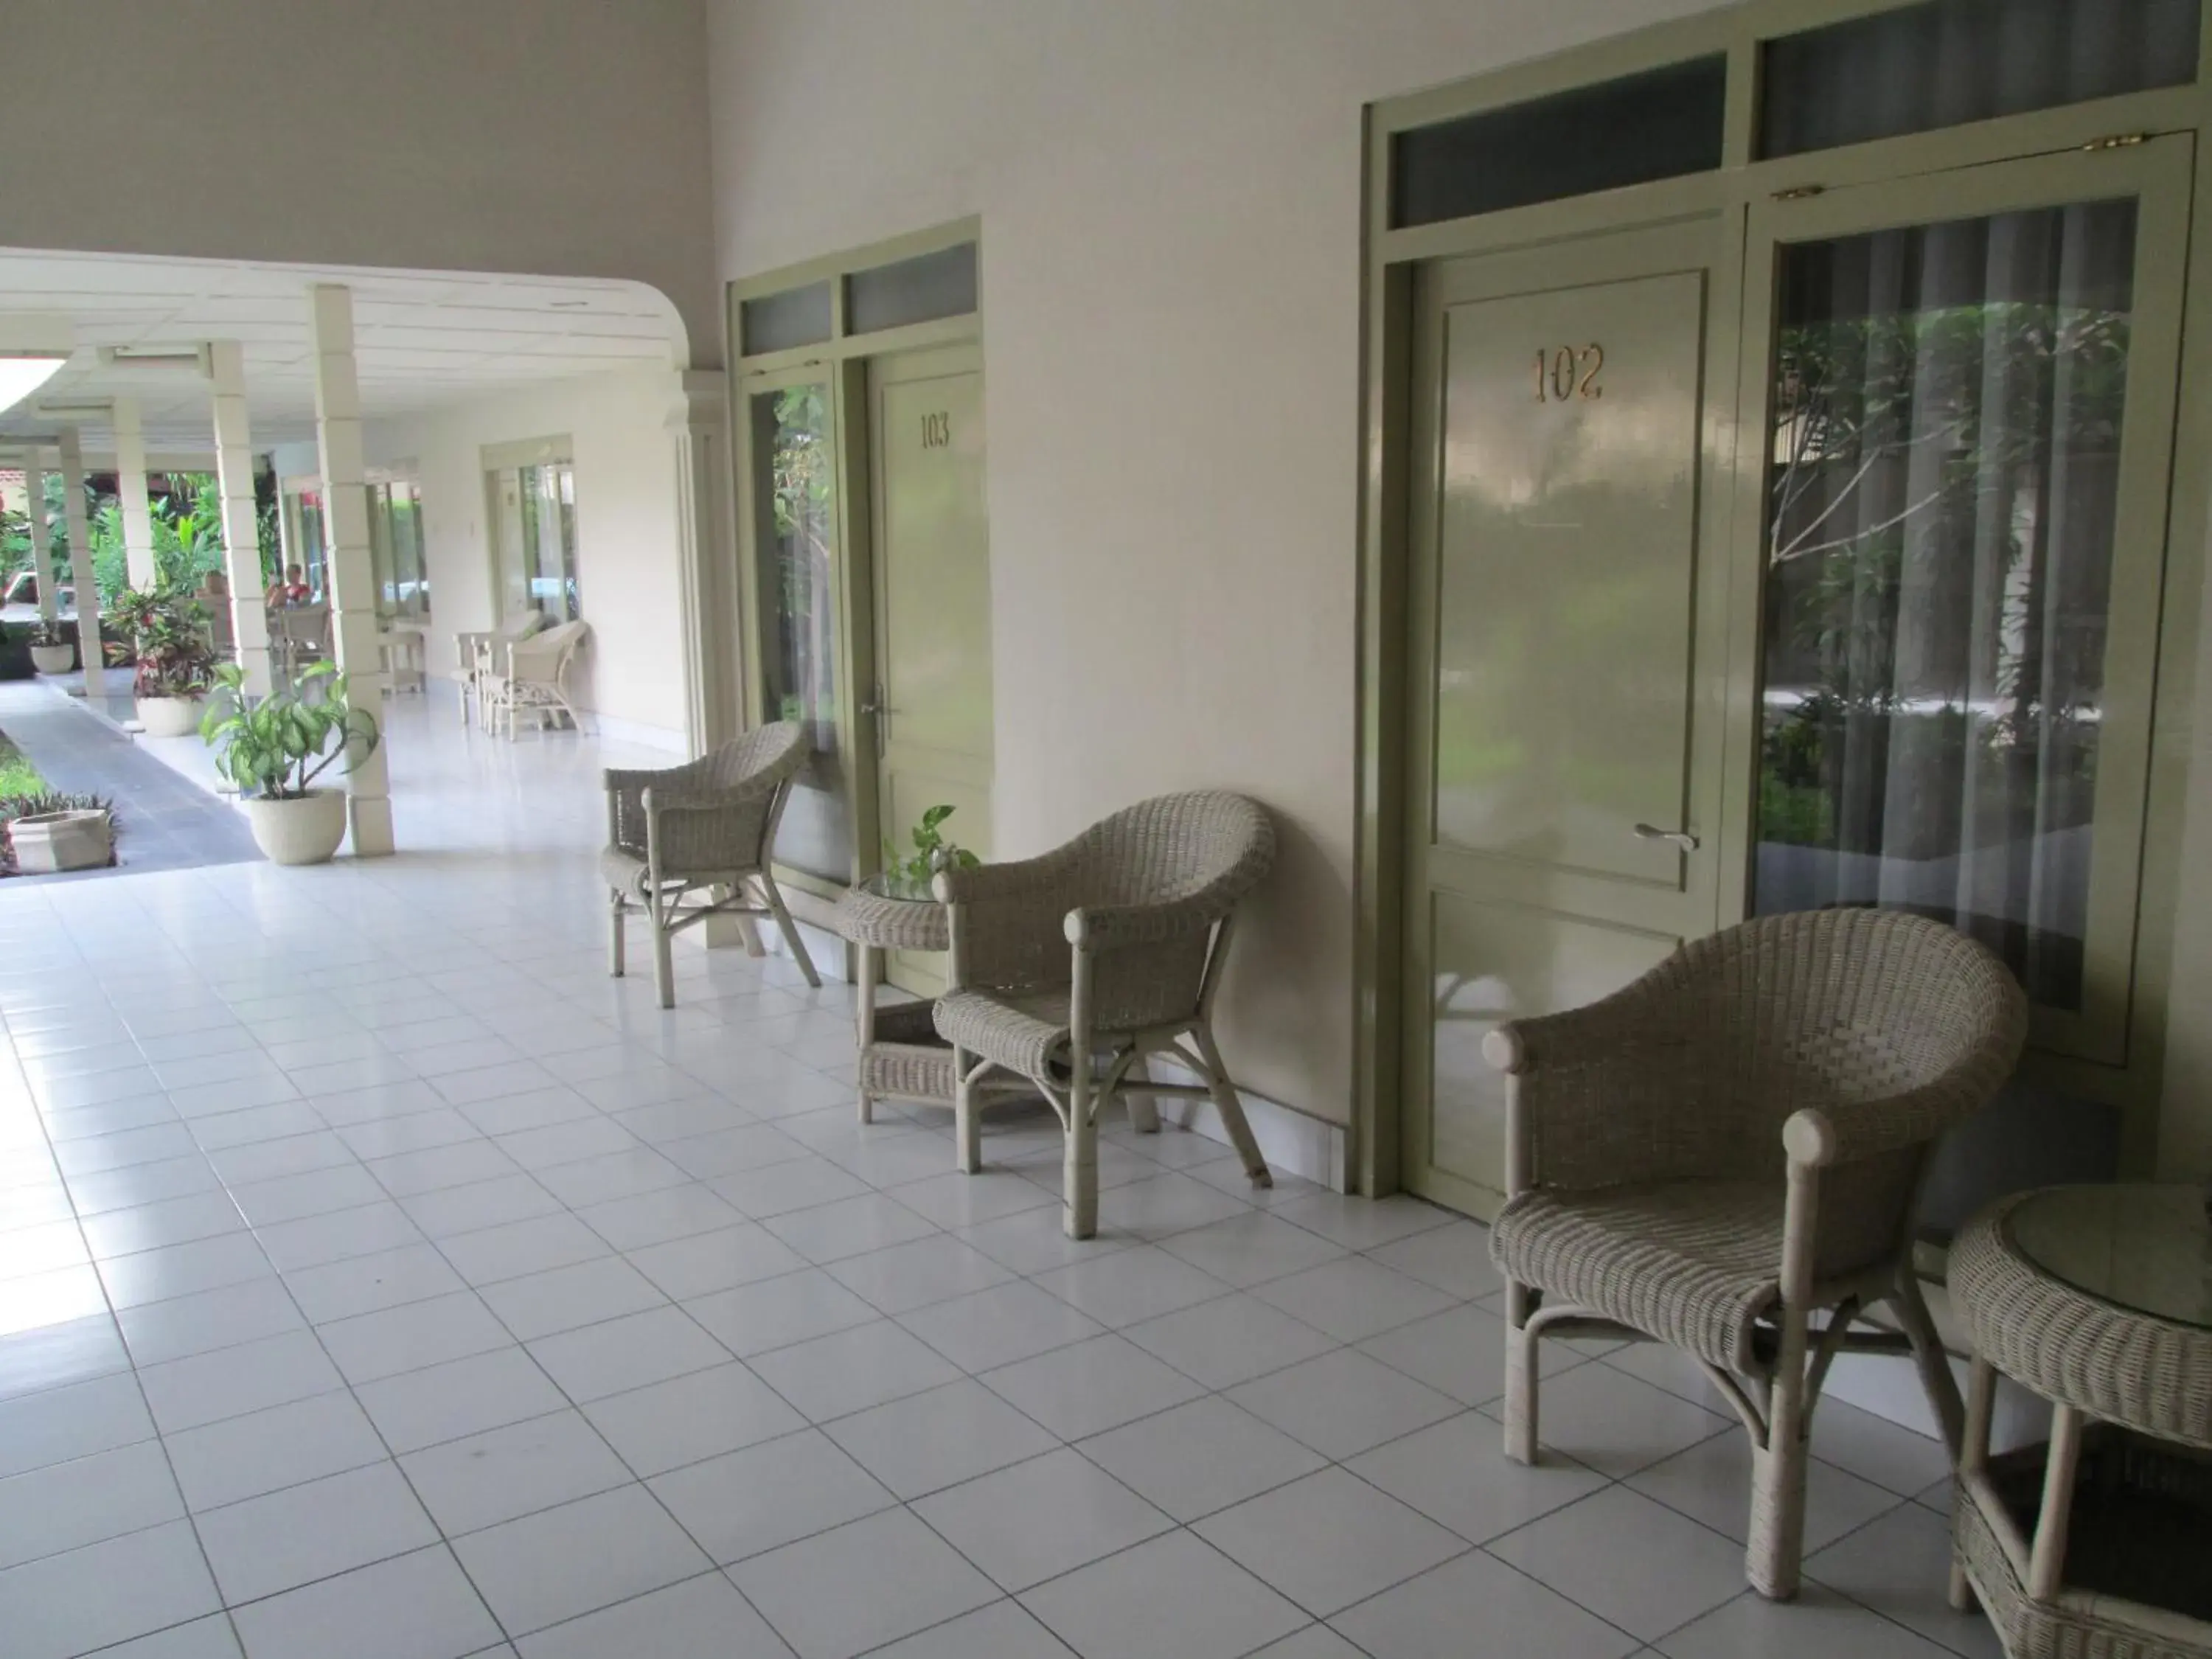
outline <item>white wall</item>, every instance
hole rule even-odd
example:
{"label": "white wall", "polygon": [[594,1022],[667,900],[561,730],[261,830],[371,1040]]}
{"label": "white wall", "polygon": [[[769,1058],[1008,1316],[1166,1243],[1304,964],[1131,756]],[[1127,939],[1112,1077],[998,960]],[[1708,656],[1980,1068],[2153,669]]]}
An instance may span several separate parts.
{"label": "white wall", "polygon": [[1699,9],[1696,0],[711,0],[710,62],[720,270],[729,279],[970,214],[981,213],[997,699],[997,848],[1009,855],[1042,848],[1115,807],[1163,789],[1209,784],[1245,789],[1275,808],[1285,836],[1281,864],[1243,934],[1224,1009],[1224,1048],[1239,1076],[1267,1096],[1341,1122],[1349,1120],[1351,1080],[1361,113],[1364,102]]}
{"label": "white wall", "polygon": [[701,0],[0,0],[9,161],[0,170],[0,240],[15,247],[630,278],[653,284],[673,300],[690,329],[695,368],[717,364],[722,338],[712,270]]}
{"label": "white wall", "polygon": [[453,634],[491,627],[495,620],[482,451],[487,447],[565,434],[574,441],[580,593],[592,636],[578,676],[582,705],[602,715],[608,734],[674,749],[682,746],[685,714],[676,441],[665,424],[677,401],[678,375],[665,371],[638,370],[583,378],[529,392],[454,405],[422,416],[368,424],[364,438],[372,467],[413,460],[422,485],[426,550],[434,601],[429,667],[439,677],[453,665]]}

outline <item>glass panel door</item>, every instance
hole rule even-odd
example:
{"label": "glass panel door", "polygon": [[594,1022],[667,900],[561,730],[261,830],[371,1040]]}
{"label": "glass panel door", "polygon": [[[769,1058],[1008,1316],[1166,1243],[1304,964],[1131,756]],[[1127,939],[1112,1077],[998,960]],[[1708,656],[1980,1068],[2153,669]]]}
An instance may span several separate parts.
{"label": "glass panel door", "polygon": [[806,381],[751,393],[750,402],[757,567],[751,574],[758,625],[762,705],[767,719],[797,720],[806,727],[811,751],[786,806],[775,852],[778,862],[829,881],[845,883],[854,877],[854,824],[840,705],[838,617],[841,600],[836,457],[829,385]]}
{"label": "glass panel door", "polygon": [[2042,1042],[2110,1060],[2121,1057],[2163,538],[2187,158],[2180,140],[2127,153],[2044,159],[1759,210],[1752,256],[1774,270],[1767,426],[1761,724],[1751,908],[1760,913],[1862,904],[1936,916],[1984,941],[2014,969],[2040,1010]]}

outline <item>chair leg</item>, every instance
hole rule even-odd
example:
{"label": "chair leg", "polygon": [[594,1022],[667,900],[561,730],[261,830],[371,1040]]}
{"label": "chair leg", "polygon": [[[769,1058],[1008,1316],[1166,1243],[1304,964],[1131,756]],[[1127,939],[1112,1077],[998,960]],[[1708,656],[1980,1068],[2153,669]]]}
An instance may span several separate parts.
{"label": "chair leg", "polygon": [[1803,1393],[1802,1376],[1777,1378],[1766,1446],[1753,1446],[1753,1482],[1746,1567],[1751,1587],[1767,1600],[1789,1601],[1798,1595],[1803,1545],[1808,1445],[1800,1405],[1784,1410],[1784,1395]]}
{"label": "chair leg", "polygon": [[648,898],[654,957],[655,982],[659,1006],[665,1010],[675,1006],[672,951],[672,936],[666,924],[666,900],[656,894]]}
{"label": "chair leg", "polygon": [[1162,1126],[1157,1097],[1146,1091],[1144,1085],[1150,1081],[1147,1061],[1140,1056],[1131,1061],[1124,1074],[1124,1081],[1119,1092],[1127,1105],[1133,1128],[1137,1133],[1153,1134],[1160,1133]]}
{"label": "chair leg", "polygon": [[1064,1197],[1066,1235],[1072,1239],[1086,1240],[1096,1236],[1097,1200],[1097,1126],[1093,1114],[1090,1055],[1074,1055],[1067,1095],[1067,1115],[1064,1146]]}
{"label": "chair leg", "polygon": [[955,1081],[956,1166],[961,1173],[973,1175],[981,1170],[980,1109],[969,1074],[975,1065],[974,1057],[957,1047],[953,1051]]}
{"label": "chair leg", "polygon": [[1509,1280],[1506,1289],[1507,1343],[1504,1426],[1504,1452],[1510,1460],[1526,1466],[1537,1462],[1539,1415],[1538,1336],[1527,1328],[1533,1297],[1528,1286]]}
{"label": "chair leg", "polygon": [[1915,1362],[1954,1467],[1962,1450],[1966,1415],[1956,1382],[1914,1271],[1908,1261],[1901,1270],[1898,1291],[1892,1303],[1911,1346]]}
{"label": "chair leg", "polygon": [[1206,1068],[1206,1087],[1222,1121],[1254,1187],[1272,1188],[1272,1175],[1248,1121],[1237,1094],[1229,1077],[1207,1024],[1202,1018],[1192,1031]]}
{"label": "chair leg", "polygon": [[763,870],[757,877],[770,909],[793,957],[811,988],[819,988],[821,981],[774,878]]}
{"label": "chair leg", "polygon": [[608,959],[610,976],[621,977],[625,974],[625,947],[624,919],[626,908],[623,896],[620,889],[611,889],[610,924]]}
{"label": "chair leg", "polygon": [[1764,1443],[1754,1436],[1751,1498],[1746,1557],[1746,1574],[1753,1589],[1768,1600],[1788,1601],[1798,1595],[1802,1556],[1810,1404],[1808,1372],[1808,1315],[1803,1306],[1784,1304],[1779,1313],[1780,1346],[1768,1395]]}

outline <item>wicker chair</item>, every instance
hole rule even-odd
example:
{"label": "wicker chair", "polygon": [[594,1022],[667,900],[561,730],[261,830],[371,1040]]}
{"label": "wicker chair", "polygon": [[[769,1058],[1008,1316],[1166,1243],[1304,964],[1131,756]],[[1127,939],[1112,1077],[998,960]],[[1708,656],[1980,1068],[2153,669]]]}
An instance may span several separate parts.
{"label": "wicker chair", "polygon": [[[935,892],[948,907],[950,988],[933,1012],[938,1033],[954,1048],[959,1167],[970,1173],[981,1167],[979,1097],[994,1068],[1029,1079],[1053,1106],[1065,1129],[1064,1222],[1069,1237],[1092,1237],[1097,1221],[1097,1116],[1103,1105],[1123,1092],[1144,1097],[1139,1124],[1157,1127],[1156,1097],[1212,1099],[1254,1183],[1269,1186],[1272,1179],[1216,1047],[1210,1018],[1237,902],[1268,872],[1275,849],[1272,823],[1262,807],[1234,793],[1194,793],[1158,798],[1113,815],[1058,849],[1030,860],[939,872]],[[1148,1054],[1169,1055],[1205,1080],[1198,1085],[1154,1082],[1141,1069]]]}
{"label": "wicker chair", "polygon": [[[644,911],[653,932],[656,987],[661,1007],[674,1006],[672,935],[714,915],[773,917],[809,986],[821,982],[769,866],[775,833],[794,776],[810,753],[805,728],[787,720],[761,726],[700,759],[670,769],[605,771],[610,839],[600,866],[611,891],[610,973],[624,974],[624,913],[633,902]],[[749,901],[748,883],[758,890],[759,902]]]}
{"label": "wicker chair", "polygon": [[[1911,1352],[1955,1457],[1960,1438],[1960,1401],[1911,1266],[1913,1227],[1922,1172],[1936,1139],[1986,1103],[2015,1064],[2027,1030],[2026,999],[2010,974],[1987,950],[1940,924],[1902,913],[1848,909],[1762,918],[1689,945],[1625,989],[1588,1007],[1500,1026],[1485,1039],[1486,1056],[1508,1076],[1508,1201],[1494,1226],[1491,1250],[1507,1282],[1505,1451],[1525,1464],[1537,1455],[1537,1343],[1542,1336],[1659,1340],[1693,1356],[1741,1418],[1753,1444],[1747,1576],[1761,1595],[1787,1600],[1800,1583],[1808,1423],[1829,1364],[1838,1351]],[[1850,1328],[1876,1302],[1891,1305],[1900,1331]]]}
{"label": "wicker chair", "polygon": [[517,715],[526,710],[537,714],[541,728],[550,721],[564,719],[572,729],[581,730],[575,709],[569,700],[568,684],[574,660],[588,639],[588,624],[578,619],[506,643],[504,665],[496,664],[479,681],[479,696],[495,734],[503,721],[510,741],[515,740]]}
{"label": "wicker chair", "polygon": [[457,686],[461,716],[465,726],[471,719],[470,699],[476,698],[475,720],[480,728],[488,728],[484,693],[488,681],[504,669],[506,649],[514,641],[542,630],[550,621],[544,612],[532,610],[494,629],[459,631],[453,635],[456,665],[448,673]]}

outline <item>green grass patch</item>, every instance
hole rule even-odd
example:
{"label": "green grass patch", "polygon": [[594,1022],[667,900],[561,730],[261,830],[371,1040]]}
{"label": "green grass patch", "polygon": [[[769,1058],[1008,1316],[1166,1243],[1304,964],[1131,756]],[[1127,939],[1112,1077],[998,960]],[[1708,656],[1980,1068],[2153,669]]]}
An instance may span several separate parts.
{"label": "green grass patch", "polygon": [[44,777],[3,732],[0,732],[0,799],[42,795],[47,793],[50,787]]}

